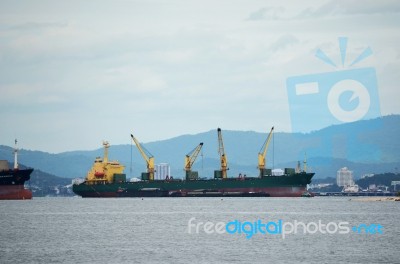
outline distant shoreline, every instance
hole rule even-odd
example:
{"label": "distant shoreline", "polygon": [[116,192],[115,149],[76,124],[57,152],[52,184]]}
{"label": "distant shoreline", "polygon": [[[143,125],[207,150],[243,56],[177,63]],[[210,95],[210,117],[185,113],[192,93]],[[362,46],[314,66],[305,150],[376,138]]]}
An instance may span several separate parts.
{"label": "distant shoreline", "polygon": [[369,197],[355,198],[349,199],[352,201],[365,202],[369,202],[386,201],[400,201],[400,197],[395,197],[381,196],[379,197]]}

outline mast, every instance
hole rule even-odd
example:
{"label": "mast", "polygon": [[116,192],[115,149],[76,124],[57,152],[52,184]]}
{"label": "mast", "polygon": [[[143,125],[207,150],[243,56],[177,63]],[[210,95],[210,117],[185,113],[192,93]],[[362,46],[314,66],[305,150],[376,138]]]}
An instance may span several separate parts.
{"label": "mast", "polygon": [[103,141],[104,152],[103,163],[108,163],[108,149],[110,146],[109,142],[107,141]]}

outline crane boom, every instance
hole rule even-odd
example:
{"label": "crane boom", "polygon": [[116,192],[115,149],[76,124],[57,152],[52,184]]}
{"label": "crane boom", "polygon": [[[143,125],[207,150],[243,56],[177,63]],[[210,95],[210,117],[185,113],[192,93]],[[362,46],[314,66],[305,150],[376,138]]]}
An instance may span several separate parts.
{"label": "crane boom", "polygon": [[271,139],[274,129],[274,127],[272,127],[268,136],[261,148],[258,154],[258,168],[260,171],[260,175],[263,176],[264,171],[266,163],[266,156],[269,144],[270,144]]}
{"label": "crane boom", "polygon": [[185,166],[184,170],[187,171],[191,171],[191,168],[197,158],[197,157],[201,150],[203,145],[203,142],[201,142],[197,147],[187,154],[186,153],[185,160]]}
{"label": "crane boom", "polygon": [[218,152],[220,156],[221,170],[222,178],[227,178],[227,174],[228,166],[227,157],[225,153],[223,141],[221,129],[219,127],[218,130],[218,139],[219,147]]}
{"label": "crane boom", "polygon": [[142,146],[141,145],[139,141],[131,134],[131,137],[138,149],[143,158],[146,162],[147,169],[147,173],[149,173],[149,180],[154,180],[154,156],[147,150]]}

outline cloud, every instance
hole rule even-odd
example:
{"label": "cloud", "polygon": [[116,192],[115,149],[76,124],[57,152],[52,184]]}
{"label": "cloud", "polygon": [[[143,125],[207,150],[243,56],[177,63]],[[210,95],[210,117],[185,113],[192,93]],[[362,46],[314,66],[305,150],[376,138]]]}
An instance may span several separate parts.
{"label": "cloud", "polygon": [[[381,63],[377,65],[377,72],[382,71],[382,80],[390,75],[386,83],[398,83],[399,38],[397,33],[399,25],[393,15],[384,16],[374,15],[378,12],[394,13],[397,9],[392,2],[350,2],[309,1],[305,3],[285,1],[279,3],[282,7],[269,5],[262,7],[256,2],[241,2],[237,5],[216,4],[212,1],[183,5],[172,2],[155,9],[149,3],[133,2],[128,6],[101,1],[94,3],[66,2],[50,5],[24,5],[13,3],[11,7],[0,9],[0,91],[0,110],[7,112],[6,118],[22,131],[30,131],[25,139],[34,142],[45,131],[52,131],[53,124],[59,124],[62,139],[35,144],[37,149],[60,150],[97,147],[98,140],[113,135],[115,144],[124,142],[127,131],[134,129],[144,142],[187,133],[195,133],[211,129],[219,125],[242,130],[268,130],[271,124],[280,123],[280,130],[291,130],[285,83],[287,76],[320,72],[325,66],[313,56],[316,46],[334,55],[337,50],[337,36],[348,36],[353,47],[371,46]],[[395,103],[396,97],[391,95],[392,104],[387,103],[385,96],[381,101],[391,112],[398,113]],[[300,10],[309,10],[305,18],[312,17],[316,19],[296,18]],[[4,128],[0,138],[7,140],[3,133],[13,134],[9,128]],[[70,144],[78,137],[82,138],[82,145]],[[30,122],[36,124],[36,132],[30,130]],[[394,51],[385,55],[378,49]],[[390,60],[390,69],[382,70]],[[365,16],[353,15],[363,12]],[[327,42],[331,47],[324,47]]]}
{"label": "cloud", "polygon": [[246,19],[248,21],[268,20],[276,20],[282,17],[283,12],[284,14],[285,9],[282,7],[263,7],[265,8],[261,8],[251,13]]}
{"label": "cloud", "polygon": [[126,66],[124,67],[120,67],[107,69],[97,80],[97,85],[107,87],[113,87],[116,91],[131,95],[136,93],[153,93],[162,91],[168,85],[161,75],[155,72],[148,68],[141,67],[135,66]]}
{"label": "cloud", "polygon": [[21,31],[30,32],[34,31],[34,32],[46,30],[51,29],[59,29],[67,27],[69,25],[65,22],[26,22],[26,23],[10,25],[7,29],[14,31]]}
{"label": "cloud", "polygon": [[286,49],[289,46],[299,43],[299,39],[294,36],[295,35],[290,34],[286,34],[279,37],[275,42],[270,45],[269,49],[275,52],[282,49]]}
{"label": "cloud", "polygon": [[331,0],[331,1],[323,5],[316,9],[310,8],[303,10],[296,18],[305,18],[322,17],[330,15],[332,16],[343,15],[354,15],[391,14],[400,13],[400,5],[399,1],[393,0],[381,0],[383,1],[367,0],[362,1],[354,0],[349,0],[343,1]]}

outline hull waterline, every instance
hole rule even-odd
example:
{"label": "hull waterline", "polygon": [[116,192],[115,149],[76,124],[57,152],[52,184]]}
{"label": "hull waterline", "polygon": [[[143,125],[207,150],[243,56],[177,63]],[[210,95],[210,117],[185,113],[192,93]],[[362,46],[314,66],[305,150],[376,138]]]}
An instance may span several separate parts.
{"label": "hull waterline", "polygon": [[102,198],[113,197],[208,197],[231,196],[235,197],[248,196],[287,197],[300,197],[307,191],[306,187],[311,181],[314,173],[298,173],[298,174],[282,176],[272,176],[260,178],[236,179],[231,178],[227,179],[191,180],[155,181],[124,182],[116,183],[91,184],[86,182],[73,186],[74,193],[83,197],[98,197]]}

